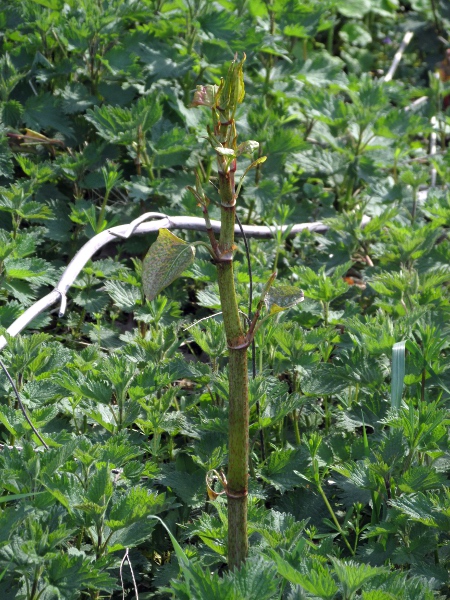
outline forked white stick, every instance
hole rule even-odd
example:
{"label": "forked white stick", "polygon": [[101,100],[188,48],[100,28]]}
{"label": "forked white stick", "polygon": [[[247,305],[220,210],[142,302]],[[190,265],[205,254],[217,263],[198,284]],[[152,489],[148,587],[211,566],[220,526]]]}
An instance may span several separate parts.
{"label": "forked white stick", "polygon": [[[203,218],[182,216],[178,217],[171,217],[158,213],[148,213],[130,224],[113,227],[100,233],[90,240],[81,248],[68,265],[55,289],[31,306],[19,317],[12,324],[6,331],[8,335],[14,337],[19,333],[40,314],[59,301],[60,305],[60,316],[64,315],[66,304],[66,293],[88,261],[92,258],[97,251],[110,242],[125,239],[135,234],[145,234],[155,232],[163,228],[206,231],[206,226]],[[310,223],[297,224],[292,227],[288,225],[275,227],[242,225],[246,236],[261,239],[271,239],[278,230],[284,232],[290,227],[289,235],[292,236],[306,230],[321,233],[328,231],[328,226],[321,222],[314,222]],[[220,232],[220,221],[211,221],[213,232]],[[0,336],[0,352],[7,344],[6,336]],[[156,221],[150,222],[143,222],[144,218],[148,219],[157,217],[163,217]],[[364,226],[370,219],[364,216],[360,225]],[[240,236],[241,232],[237,224],[235,230],[236,236]]]}

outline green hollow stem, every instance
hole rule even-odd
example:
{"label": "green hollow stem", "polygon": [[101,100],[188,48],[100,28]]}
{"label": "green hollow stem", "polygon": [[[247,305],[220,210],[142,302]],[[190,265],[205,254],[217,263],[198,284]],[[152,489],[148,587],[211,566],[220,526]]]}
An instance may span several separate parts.
{"label": "green hollow stem", "polygon": [[[240,568],[248,553],[247,518],[249,431],[248,375],[247,354],[247,347],[238,348],[246,342],[237,302],[232,261],[217,263],[219,291],[224,324],[229,351],[228,371],[229,375],[229,451],[227,482],[228,510],[228,561],[230,569]],[[222,221],[219,248],[222,253],[232,252],[234,244],[234,223],[235,219],[234,206],[222,207]],[[232,177],[220,175],[222,203],[228,205],[234,183]]]}
{"label": "green hollow stem", "polygon": [[317,489],[325,504],[336,527],[337,530],[341,535],[347,548],[352,556],[354,556],[354,551],[349,542],[345,533],[342,529],[323,489],[320,483],[321,482],[317,482]]}
{"label": "green hollow stem", "polygon": [[103,199],[103,201],[101,206],[99,215],[97,221],[97,232],[100,232],[103,222],[105,214],[106,208],[110,192],[111,191],[107,190]]}

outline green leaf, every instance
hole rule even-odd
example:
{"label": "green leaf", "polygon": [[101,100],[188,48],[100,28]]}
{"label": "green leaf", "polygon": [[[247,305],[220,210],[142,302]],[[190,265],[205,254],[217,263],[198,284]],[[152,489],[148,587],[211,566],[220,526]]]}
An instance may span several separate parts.
{"label": "green leaf", "polygon": [[37,283],[55,283],[54,279],[56,274],[54,268],[48,264],[45,260],[37,258],[25,258],[19,259],[7,258],[4,262],[6,272],[8,277],[16,279],[22,279],[26,280],[31,279]]}
{"label": "green leaf", "polygon": [[109,467],[107,464],[103,464],[94,475],[90,478],[89,485],[86,496],[88,502],[96,505],[105,509],[113,493],[113,486]]}
{"label": "green leaf", "polygon": [[371,0],[335,0],[335,5],[339,13],[346,17],[355,19],[362,18],[366,13],[370,11],[371,7]]}
{"label": "green leaf", "polygon": [[109,141],[127,145],[131,144],[137,140],[139,130],[145,133],[153,127],[158,122],[162,115],[162,109],[155,95],[150,95],[141,98],[133,105],[131,109],[114,106],[103,105],[102,107],[96,107],[92,110],[88,108],[85,118],[95,126],[100,136]]}
{"label": "green leaf", "polygon": [[52,593],[52,597],[69,598],[73,598],[77,596],[76,591],[87,587],[94,590],[105,590],[110,596],[116,588],[116,580],[107,573],[96,567],[92,560],[83,556],[54,553],[56,554],[49,554],[49,563],[46,567],[46,576],[49,582],[49,588],[57,591],[57,596]]}
{"label": "green leaf", "polygon": [[7,138],[2,135],[0,138],[0,176],[9,179],[12,177],[13,173],[12,152],[9,148]]}
{"label": "green leaf", "polygon": [[267,459],[267,463],[261,471],[261,476],[264,480],[272,485],[282,493],[291,490],[299,485],[298,477],[294,471],[296,469],[301,470],[302,466],[300,461],[301,459],[299,451],[292,449],[285,449],[281,450],[274,450]]}
{"label": "green leaf", "polygon": [[185,553],[170,530],[160,517],[153,515],[148,518],[158,520],[161,524],[166,530],[171,540],[180,566],[187,581],[191,581],[192,577],[190,571],[190,564],[188,559]]}
{"label": "green leaf", "polygon": [[303,378],[302,385],[302,389],[305,393],[313,395],[318,395],[335,394],[352,385],[344,368],[328,363],[319,363],[316,367]]}
{"label": "green leaf", "polygon": [[445,475],[435,472],[428,467],[420,466],[415,466],[406,472],[400,479],[398,483],[398,486],[400,490],[406,493],[413,493],[426,490],[440,488],[445,485],[446,479]]}
{"label": "green leaf", "polygon": [[339,32],[339,37],[344,41],[359,46],[364,47],[372,42],[372,37],[369,31],[365,27],[360,24],[356,23],[346,23]]}
{"label": "green leaf", "polygon": [[292,583],[299,585],[308,592],[317,596],[324,600],[331,600],[334,598],[338,588],[332,577],[331,573],[315,559],[313,564],[308,565],[308,573],[301,572],[292,566],[275,551],[271,549],[270,554],[275,561],[277,567],[278,573]]}
{"label": "green leaf", "polygon": [[63,114],[61,100],[52,96],[49,92],[38,96],[31,95],[25,103],[24,121],[28,128],[39,132],[49,128],[55,132],[63,134],[66,138],[73,139],[74,134],[73,129],[68,118]]}
{"label": "green leaf", "polygon": [[5,125],[13,128],[20,127],[22,119],[23,112],[23,108],[21,104],[16,100],[10,100],[7,102],[5,102],[2,108],[2,119]]}
{"label": "green leaf", "polygon": [[158,479],[159,483],[173,490],[182,501],[188,506],[199,507],[204,502],[205,494],[205,474],[203,470],[197,470],[192,473],[182,471],[178,471],[170,467],[173,465],[167,465]]}
{"label": "green leaf", "polygon": [[304,300],[304,294],[302,290],[293,286],[283,285],[279,285],[275,286],[271,286],[265,297],[264,301],[270,314],[275,314],[293,307]]}
{"label": "green leaf", "polygon": [[112,299],[115,305],[125,312],[129,312],[135,309],[140,300],[141,300],[139,288],[134,285],[120,281],[113,280],[111,281],[106,281],[104,287]]}
{"label": "green leaf", "polygon": [[240,569],[236,569],[227,576],[232,581],[234,593],[245,600],[268,600],[273,598],[278,586],[276,575],[276,569],[274,565],[266,561],[260,556],[249,558]]}
{"label": "green leaf", "polygon": [[33,497],[38,494],[42,494],[44,493],[42,490],[41,492],[37,492],[18,494],[14,494],[6,496],[1,496],[0,499],[0,503],[4,503],[21,499],[31,497]]}
{"label": "green leaf", "polygon": [[353,561],[345,561],[332,558],[333,567],[338,579],[342,586],[345,598],[353,598],[354,594],[361,588],[363,584],[383,572],[382,569],[372,567],[366,564],[358,564]]}
{"label": "green leaf", "polygon": [[371,590],[373,591],[363,592],[362,595],[362,600],[397,600],[396,596],[392,594],[382,590]]}
{"label": "green leaf", "polygon": [[[313,54],[312,58],[308,58],[301,67],[298,78],[312,85],[319,87],[334,84],[338,85],[342,87],[346,87],[347,79],[343,69],[344,65],[342,59],[332,56],[325,52]],[[359,0],[352,0],[355,2],[359,2]]]}
{"label": "green leaf", "polygon": [[52,10],[58,11],[62,10],[62,9],[64,5],[64,1],[62,0],[32,0],[32,2],[41,6],[48,8]]}
{"label": "green leaf", "polygon": [[195,255],[195,247],[190,245],[179,238],[166,229],[160,229],[157,241],[151,246],[144,260],[142,276],[143,281],[144,293],[149,300],[153,300],[163,289],[169,285],[193,264]]}

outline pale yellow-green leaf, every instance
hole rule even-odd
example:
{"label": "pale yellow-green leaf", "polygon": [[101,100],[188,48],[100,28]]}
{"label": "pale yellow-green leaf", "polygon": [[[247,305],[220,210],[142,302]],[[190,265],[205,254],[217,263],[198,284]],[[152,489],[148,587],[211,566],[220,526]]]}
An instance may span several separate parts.
{"label": "pale yellow-green leaf", "polygon": [[195,248],[176,236],[166,229],[161,229],[156,241],[150,248],[144,260],[142,276],[144,292],[146,296],[149,300],[153,300],[163,289],[169,285],[193,264],[195,255]]}
{"label": "pale yellow-green leaf", "polygon": [[271,314],[275,314],[293,307],[304,300],[304,296],[303,291],[296,287],[285,285],[280,285],[278,286],[272,286],[269,290],[264,300],[268,311]]}

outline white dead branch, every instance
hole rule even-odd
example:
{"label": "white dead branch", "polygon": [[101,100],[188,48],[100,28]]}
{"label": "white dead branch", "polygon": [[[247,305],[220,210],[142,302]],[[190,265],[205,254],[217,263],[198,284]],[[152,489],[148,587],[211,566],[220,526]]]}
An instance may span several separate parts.
{"label": "white dead branch", "polygon": [[414,34],[410,31],[405,33],[405,34],[401,44],[398,50],[395,54],[392,64],[384,78],[383,78],[386,83],[392,80],[395,73],[401,61],[404,52],[406,48],[410,42]]}
{"label": "white dead branch", "polygon": [[[131,223],[126,225],[117,226],[106,230],[97,235],[85,244],[72,259],[54,290],[31,306],[19,317],[12,324],[6,331],[9,336],[14,337],[27,327],[37,316],[56,303],[60,302],[59,317],[65,313],[67,301],[66,294],[87,262],[102,248],[110,242],[126,239],[133,235],[146,234],[158,231],[163,228],[202,231],[206,231],[206,226],[203,218],[182,216],[174,217],[165,215],[161,213],[146,213]],[[321,222],[313,222],[288,226],[259,226],[243,225],[244,234],[250,238],[269,239],[275,236],[276,232],[285,232],[289,230],[289,235],[293,236],[305,230],[321,233],[328,231],[328,226]],[[220,232],[220,221],[211,221],[214,232]],[[4,336],[0,336],[0,351],[7,346],[7,340]],[[236,236],[242,236],[240,229],[236,224],[235,231]],[[369,218],[364,216],[362,223],[362,227],[368,222]],[[148,219],[155,219],[159,220],[148,222]]]}

